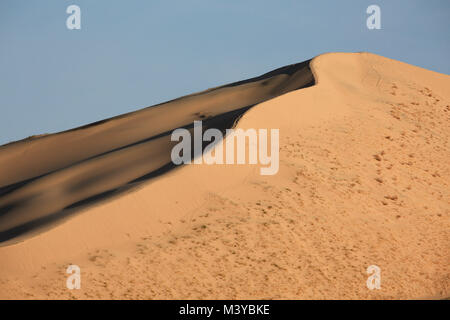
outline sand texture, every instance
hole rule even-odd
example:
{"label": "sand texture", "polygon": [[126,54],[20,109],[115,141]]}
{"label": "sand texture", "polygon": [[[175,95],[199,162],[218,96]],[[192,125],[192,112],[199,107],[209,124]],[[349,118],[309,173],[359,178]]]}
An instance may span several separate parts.
{"label": "sand texture", "polygon": [[[61,299],[389,299],[442,298],[450,297],[450,76],[430,71],[369,53],[329,53],[299,64],[288,66],[259,77],[212,89],[80,128],[18,141],[0,147],[0,298]],[[280,133],[280,160],[278,174],[271,176],[260,175],[259,165],[185,165],[174,168],[170,161],[171,131],[179,127],[191,128],[193,120],[203,120],[206,128],[278,128]],[[66,267],[71,264],[81,266],[81,290],[66,289]],[[366,268],[372,264],[381,267],[381,290],[368,290]]]}

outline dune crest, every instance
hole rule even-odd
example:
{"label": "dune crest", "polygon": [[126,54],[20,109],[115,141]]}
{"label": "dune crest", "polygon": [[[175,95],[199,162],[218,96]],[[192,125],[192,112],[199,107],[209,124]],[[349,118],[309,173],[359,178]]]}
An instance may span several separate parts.
{"label": "dune crest", "polygon": [[[277,176],[261,176],[257,167],[249,165],[230,166],[212,165],[185,166],[150,180],[133,191],[86,209],[66,222],[19,243],[0,247],[0,298],[93,298],[186,299],[254,298],[322,299],[437,298],[450,296],[450,212],[449,163],[450,77],[369,53],[332,53],[319,56],[302,66],[301,72],[273,76],[270,90],[264,80],[221,87],[223,105],[214,110],[212,117],[229,112],[229,103],[239,101],[236,110],[258,104],[241,114],[235,128],[278,128],[280,132],[280,166]],[[30,140],[0,148],[0,162],[22,164],[24,171],[2,174],[0,182],[5,188],[0,200],[3,208],[14,205],[25,221],[39,209],[41,201],[60,199],[68,190],[53,187],[79,173],[66,165],[78,166],[72,152],[53,162],[51,155],[25,148]],[[161,129],[143,133],[149,109],[95,126],[85,136],[83,129],[73,131],[61,141],[76,141],[77,131],[87,142],[92,134],[104,134],[114,140],[124,128],[135,140],[164,133],[171,128],[193,121],[196,110],[177,109],[170,106],[156,117]],[[128,141],[120,141],[126,148],[117,150],[118,157],[89,171],[83,178],[105,167],[115,169],[114,164],[123,165],[136,146]],[[69,264],[79,264],[82,274],[82,290],[65,289],[66,269]],[[381,290],[369,290],[366,286],[367,268],[376,264],[381,270]],[[18,159],[27,152],[35,152],[36,162],[43,166],[28,169]],[[81,144],[77,154],[87,160],[98,147]],[[6,217],[9,211],[4,211],[0,217],[3,232],[14,227]],[[166,141],[151,138],[152,150],[168,148]],[[69,191],[89,196],[84,186],[70,185]],[[252,91],[252,98],[245,100],[239,88]],[[209,104],[203,100],[202,116],[208,117]],[[56,135],[30,141],[51,143]],[[131,176],[112,178],[120,186]],[[132,163],[133,168],[147,165],[143,160]],[[66,205],[57,203],[43,214]],[[213,90],[207,92],[208,100],[216,98]],[[154,168],[166,163],[161,156]],[[136,123],[131,127],[126,126],[127,118]],[[200,93],[183,99],[202,98]],[[92,158],[110,157],[107,152]],[[317,83],[310,87],[312,73]],[[44,171],[51,171],[50,177],[41,176]],[[165,127],[172,117],[178,120]],[[227,126],[237,118],[230,117]]]}

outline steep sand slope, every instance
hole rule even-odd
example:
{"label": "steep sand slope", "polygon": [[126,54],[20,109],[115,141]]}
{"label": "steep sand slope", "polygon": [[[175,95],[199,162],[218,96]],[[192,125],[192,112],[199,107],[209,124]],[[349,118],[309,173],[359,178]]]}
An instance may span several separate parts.
{"label": "steep sand slope", "polygon": [[[318,85],[288,93],[251,108],[236,125],[240,128],[280,128],[280,170],[276,176],[261,176],[257,165],[224,166],[190,165],[153,179],[138,190],[84,211],[63,224],[20,243],[0,248],[0,297],[64,298],[399,298],[446,297],[450,295],[450,212],[449,163],[450,77],[371,54],[328,54],[317,57],[310,63]],[[82,274],[82,289],[69,291],[65,286],[65,269],[72,263],[80,265]],[[381,269],[381,290],[368,291],[366,267],[377,264]]]}

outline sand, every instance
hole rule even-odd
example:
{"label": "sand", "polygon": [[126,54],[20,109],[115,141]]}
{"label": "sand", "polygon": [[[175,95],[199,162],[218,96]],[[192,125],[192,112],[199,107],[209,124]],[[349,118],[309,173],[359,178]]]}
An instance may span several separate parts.
{"label": "sand", "polygon": [[[289,66],[257,78],[213,89],[84,127],[56,134],[27,139],[0,147],[0,298],[89,299],[391,299],[442,298],[450,296],[450,167],[449,163],[450,77],[369,53],[330,53],[297,65]],[[263,177],[256,165],[187,165],[175,168],[170,167],[170,132],[176,127],[187,126],[199,118],[212,128],[278,128],[280,132],[280,167],[277,175]],[[71,264],[81,266],[81,290],[66,289],[66,267]],[[372,264],[381,267],[381,290],[368,290],[366,268]]]}

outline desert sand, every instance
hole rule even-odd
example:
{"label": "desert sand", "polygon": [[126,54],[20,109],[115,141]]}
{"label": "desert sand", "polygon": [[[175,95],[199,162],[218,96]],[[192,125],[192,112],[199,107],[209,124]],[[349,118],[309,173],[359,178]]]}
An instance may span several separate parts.
{"label": "desert sand", "polygon": [[[369,53],[331,53],[251,79],[212,89],[83,127],[55,134],[38,136],[0,146],[0,299],[394,299],[445,298],[450,296],[450,145],[450,76],[434,72]],[[177,127],[191,127],[193,120],[204,120],[206,127],[227,128],[278,128],[280,132],[280,161],[278,175],[262,176],[256,165],[186,165],[173,168],[170,159],[170,132]],[[81,290],[66,289],[66,267],[72,263],[81,267]],[[369,290],[366,285],[367,268],[370,264],[381,267],[381,289]]]}

